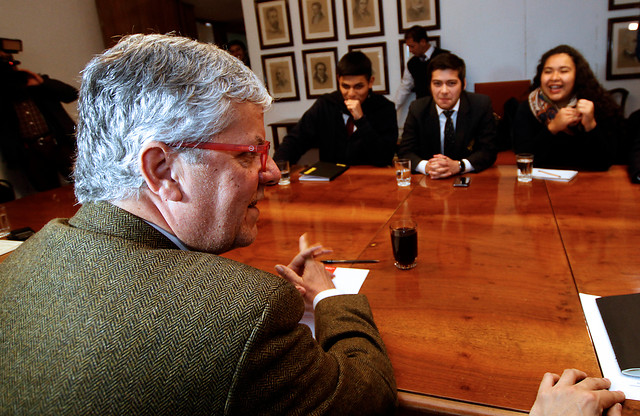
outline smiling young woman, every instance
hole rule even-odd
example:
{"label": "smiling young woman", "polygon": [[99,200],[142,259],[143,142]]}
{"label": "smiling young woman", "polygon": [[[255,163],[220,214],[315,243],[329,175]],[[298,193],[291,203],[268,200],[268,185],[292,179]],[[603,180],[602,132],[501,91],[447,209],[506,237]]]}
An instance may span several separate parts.
{"label": "smiling young woman", "polygon": [[615,161],[617,142],[622,130],[622,117],[621,110],[597,80],[585,58],[575,49],[567,45],[560,45],[546,52],[541,58],[531,86],[531,92],[527,101],[520,104],[514,124],[514,149],[517,153],[526,152],[535,154],[534,164],[541,167],[595,170],[607,170]]}

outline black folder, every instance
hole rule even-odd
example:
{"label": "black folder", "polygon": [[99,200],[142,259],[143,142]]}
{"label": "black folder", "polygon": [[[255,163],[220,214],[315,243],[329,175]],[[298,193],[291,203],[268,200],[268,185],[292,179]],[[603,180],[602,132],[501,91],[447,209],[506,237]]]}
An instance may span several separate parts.
{"label": "black folder", "polygon": [[623,374],[636,377],[640,377],[640,293],[624,295],[603,297],[596,299],[596,302],[601,315],[615,354],[619,366]]}
{"label": "black folder", "polygon": [[303,171],[299,179],[301,181],[331,181],[346,171],[350,167],[346,165],[320,161]]}

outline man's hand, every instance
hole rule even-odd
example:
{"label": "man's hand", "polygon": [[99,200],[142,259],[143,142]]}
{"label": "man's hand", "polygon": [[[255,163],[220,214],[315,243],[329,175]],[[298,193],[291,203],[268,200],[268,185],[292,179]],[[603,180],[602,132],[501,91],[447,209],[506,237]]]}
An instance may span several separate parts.
{"label": "man's hand", "polygon": [[441,154],[437,154],[432,158],[428,161],[426,171],[430,177],[434,179],[445,178],[459,173],[460,169],[460,165],[459,161],[450,158],[446,156]]}
{"label": "man's hand", "polygon": [[354,120],[358,120],[363,117],[364,114],[361,105],[360,101],[356,99],[349,99],[344,101],[346,106],[348,110],[351,114],[353,116]]}
{"label": "man's hand", "polygon": [[315,260],[316,256],[327,254],[333,251],[318,244],[310,246],[307,239],[306,233],[299,238],[299,247],[300,251],[294,258],[288,266],[280,265],[276,265],[275,268],[279,275],[293,284],[304,298],[306,303],[312,304],[314,299],[317,294],[325,290],[335,288],[332,279],[332,274],[327,271],[322,263]]}
{"label": "man's hand", "polygon": [[601,415],[605,409],[609,409],[608,416],[620,416],[622,411],[622,403],[625,398],[624,393],[617,391],[607,391],[611,384],[609,380],[604,378],[589,378],[585,372],[573,369],[566,369],[561,376],[551,373],[546,373],[541,382],[536,400],[530,412],[530,416],[584,416]]}

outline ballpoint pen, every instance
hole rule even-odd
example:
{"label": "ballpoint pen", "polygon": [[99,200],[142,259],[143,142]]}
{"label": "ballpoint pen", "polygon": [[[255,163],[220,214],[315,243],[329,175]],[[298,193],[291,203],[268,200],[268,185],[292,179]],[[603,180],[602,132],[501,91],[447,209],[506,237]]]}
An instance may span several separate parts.
{"label": "ballpoint pen", "polygon": [[327,264],[336,264],[355,263],[377,263],[380,261],[378,260],[348,260],[339,259],[335,260],[321,260],[322,263]]}

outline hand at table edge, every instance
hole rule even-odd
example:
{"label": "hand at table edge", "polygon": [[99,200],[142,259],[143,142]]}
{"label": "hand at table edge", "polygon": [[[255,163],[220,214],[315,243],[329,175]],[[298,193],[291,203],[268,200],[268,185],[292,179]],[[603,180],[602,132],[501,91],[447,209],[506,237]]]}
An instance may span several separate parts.
{"label": "hand at table edge", "polygon": [[607,413],[610,416],[620,416],[622,412],[622,403],[625,397],[623,392],[606,390],[612,385],[608,379],[588,377],[586,373],[575,369],[565,369],[562,376],[552,373],[546,373],[542,378],[536,399],[531,409],[530,416],[574,416],[602,415],[605,410],[609,409]]}

